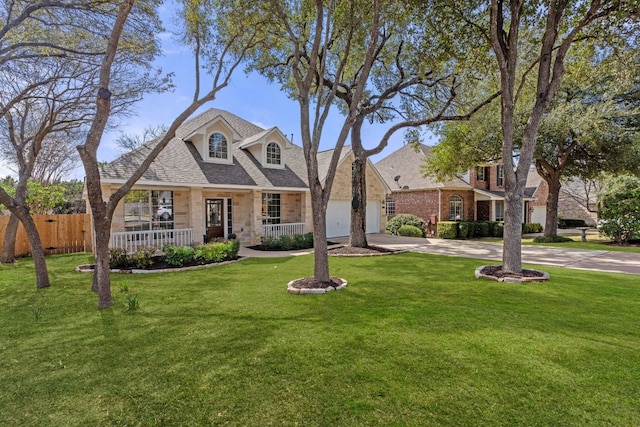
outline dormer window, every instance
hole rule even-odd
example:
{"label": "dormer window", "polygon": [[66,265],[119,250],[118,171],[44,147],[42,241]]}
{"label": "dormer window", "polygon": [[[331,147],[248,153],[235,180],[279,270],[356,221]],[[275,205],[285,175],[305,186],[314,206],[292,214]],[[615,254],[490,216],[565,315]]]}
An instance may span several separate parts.
{"label": "dormer window", "polygon": [[281,165],[282,160],[281,155],[281,150],[278,144],[274,142],[270,142],[266,148],[266,163],[269,165]]}
{"label": "dormer window", "polygon": [[220,133],[213,133],[209,139],[209,146],[208,150],[209,154],[209,158],[214,159],[229,160],[229,149],[227,140],[225,136]]}

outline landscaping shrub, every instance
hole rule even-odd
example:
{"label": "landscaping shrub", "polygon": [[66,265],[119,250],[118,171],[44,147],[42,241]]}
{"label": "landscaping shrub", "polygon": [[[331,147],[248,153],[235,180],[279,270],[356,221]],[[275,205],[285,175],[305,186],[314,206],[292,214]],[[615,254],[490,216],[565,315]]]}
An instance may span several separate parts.
{"label": "landscaping shrub", "polygon": [[397,235],[400,227],[404,225],[410,225],[414,226],[418,228],[424,232],[427,228],[427,223],[422,219],[414,215],[410,214],[400,214],[393,217],[387,222],[386,229],[388,231],[393,235]]}
{"label": "landscaping shrub", "polygon": [[282,235],[279,240],[280,248],[283,250],[290,250],[294,249],[294,240],[293,236],[287,235]]}
{"label": "landscaping shrub", "polygon": [[557,236],[539,236],[534,238],[533,242],[538,243],[553,243],[568,242],[573,241],[573,239],[559,235],[555,235]]}
{"label": "landscaping shrub", "polygon": [[401,236],[412,237],[424,237],[424,231],[417,227],[412,225],[404,224],[406,225],[402,225],[397,231],[397,234]]}
{"label": "landscaping shrub", "polygon": [[191,247],[185,246],[176,246],[168,245],[163,248],[165,262],[170,265],[180,267],[191,263],[195,260],[196,256],[195,250]]}
{"label": "landscaping shrub", "polygon": [[260,246],[262,250],[288,250],[307,249],[313,247],[313,233],[310,232],[303,235],[287,235],[279,237],[262,237]]}
{"label": "landscaping shrub", "polygon": [[488,222],[489,232],[489,236],[492,237],[496,237],[500,238],[503,237],[504,226],[504,222],[499,222],[491,221],[493,222]]}
{"label": "landscaping shrub", "polygon": [[475,225],[475,231],[474,236],[479,237],[488,237],[490,236],[489,231],[489,224],[486,222],[476,222]]}
{"label": "landscaping shrub", "polygon": [[119,248],[113,248],[108,251],[110,255],[109,260],[110,269],[111,268],[115,269],[120,268],[125,268],[129,266],[129,258],[125,249]]}
{"label": "landscaping shrub", "polygon": [[138,247],[135,253],[128,255],[128,262],[129,266],[139,269],[145,269],[153,265],[153,260],[152,258],[156,250],[152,248]]}
{"label": "landscaping shrub", "polygon": [[221,262],[236,259],[240,244],[238,240],[232,239],[233,240],[222,241],[201,245],[195,248],[195,259],[202,263],[210,263]]}
{"label": "landscaping shrub", "polygon": [[598,225],[599,231],[619,244],[623,244],[634,238],[640,233],[640,179],[633,176],[620,176],[608,180],[604,188],[598,195],[599,214],[601,221]]}
{"label": "landscaping shrub", "polygon": [[537,223],[523,223],[522,226],[522,233],[524,234],[535,233],[539,233],[543,231],[543,227],[541,224]]}
{"label": "landscaping shrub", "polygon": [[469,222],[459,222],[458,225],[458,238],[463,239],[467,239],[469,236],[470,227]]}
{"label": "landscaping shrub", "polygon": [[571,219],[562,218],[558,219],[558,228],[566,229],[567,228],[585,227],[587,226],[584,220],[580,219]]}
{"label": "landscaping shrub", "polygon": [[439,238],[446,239],[453,239],[457,238],[458,232],[458,222],[450,221],[441,221],[437,223],[437,234]]}

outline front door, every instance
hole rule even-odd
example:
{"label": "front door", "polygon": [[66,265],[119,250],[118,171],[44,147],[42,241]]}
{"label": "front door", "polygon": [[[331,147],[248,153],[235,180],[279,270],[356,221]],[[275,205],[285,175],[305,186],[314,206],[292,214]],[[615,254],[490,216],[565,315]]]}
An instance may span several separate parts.
{"label": "front door", "polygon": [[223,210],[223,199],[206,199],[206,236],[208,241],[220,237],[224,237]]}

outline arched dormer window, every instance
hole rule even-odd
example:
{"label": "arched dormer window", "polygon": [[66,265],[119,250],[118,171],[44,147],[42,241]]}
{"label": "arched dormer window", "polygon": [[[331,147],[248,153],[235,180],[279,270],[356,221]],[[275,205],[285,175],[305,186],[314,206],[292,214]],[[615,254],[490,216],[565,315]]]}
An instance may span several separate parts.
{"label": "arched dormer window", "polygon": [[215,132],[211,135],[209,139],[209,156],[210,158],[227,160],[229,157],[229,149],[227,140],[225,136],[220,133]]}
{"label": "arched dormer window", "polygon": [[459,196],[455,195],[450,198],[450,211],[449,220],[454,221],[463,219],[463,199]]}
{"label": "arched dormer window", "polygon": [[266,148],[266,163],[269,165],[281,165],[282,160],[281,155],[281,150],[278,144],[274,142],[270,142]]}

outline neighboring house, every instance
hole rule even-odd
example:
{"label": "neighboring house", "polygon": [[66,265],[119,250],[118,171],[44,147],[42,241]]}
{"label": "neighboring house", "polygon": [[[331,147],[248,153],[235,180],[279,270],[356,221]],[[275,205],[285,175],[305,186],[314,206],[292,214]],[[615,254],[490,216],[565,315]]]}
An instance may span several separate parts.
{"label": "neighboring house", "polygon": [[[419,143],[417,150],[411,145],[405,145],[388,156],[376,163],[376,167],[392,191],[386,202],[386,213],[388,217],[402,213],[413,214],[433,224],[441,220],[484,221],[500,221],[504,219],[504,170],[502,164],[488,164],[472,169],[462,176],[454,178],[446,182],[439,182],[430,177],[425,177],[420,169],[432,148]],[[527,185],[525,194],[523,222],[532,222],[534,212],[539,219],[537,207],[541,199],[543,204],[546,197],[539,183],[532,178],[532,186]],[[544,216],[540,223],[544,224]]]}
{"label": "neighboring house", "polygon": [[558,209],[558,217],[568,219],[583,219],[588,226],[596,226],[598,218],[597,207],[596,192],[600,187],[599,183],[587,182],[577,179],[573,179],[562,183],[559,196]]}
{"label": "neighboring house", "polygon": [[[211,109],[180,125],[174,137],[116,209],[113,220],[111,245],[131,249],[144,244],[160,246],[164,243],[188,244],[201,242],[215,238],[235,236],[244,244],[259,244],[262,237],[298,234],[312,231],[311,198],[307,183],[306,165],[302,149],[289,141],[278,128],[263,129],[225,110]],[[346,146],[341,153],[327,214],[327,237],[349,235],[352,151]],[[153,141],[118,158],[101,169],[103,192],[107,198],[128,178],[153,146]],[[374,168],[369,167],[367,179],[367,232],[377,233],[383,230],[387,222],[382,211],[382,204],[389,190]],[[333,150],[318,153],[321,181],[325,177]]]}

